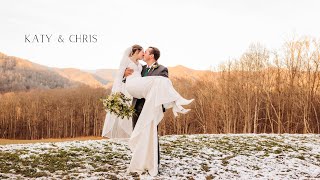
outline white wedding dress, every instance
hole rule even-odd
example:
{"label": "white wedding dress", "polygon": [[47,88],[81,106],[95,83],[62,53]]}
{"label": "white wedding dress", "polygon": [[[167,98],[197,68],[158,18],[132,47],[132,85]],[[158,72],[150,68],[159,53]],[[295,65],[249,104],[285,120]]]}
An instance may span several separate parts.
{"label": "white wedding dress", "polygon": [[[129,139],[133,129],[132,122],[132,118],[124,118],[118,117],[115,115],[109,112],[107,112],[102,132],[102,137],[106,137],[114,139]],[[111,93],[120,92],[124,94],[129,98],[133,99],[131,95],[127,92],[125,87],[125,83],[122,82],[122,76],[118,75],[121,73],[124,74],[124,70],[123,72],[118,72],[114,81]]]}
{"label": "white wedding dress", "polygon": [[[164,116],[162,108],[162,104],[167,109],[171,107],[175,116],[179,113],[187,113],[190,109],[185,109],[180,105],[186,105],[192,102],[194,100],[186,100],[174,89],[172,83],[168,78],[160,76],[155,76],[141,77],[142,65],[139,63],[135,63],[128,57],[132,48],[128,48],[125,52],[122,59],[112,92],[116,92],[119,91],[127,93],[132,97],[139,98],[145,98],[145,103],[138,120],[132,133],[129,140],[129,147],[132,152],[132,158],[129,166],[127,172],[136,172],[141,173],[146,170],[148,171],[150,175],[155,176],[158,174],[158,141],[157,126]],[[121,82],[125,69],[128,67],[133,69],[133,74],[127,77],[125,85]],[[121,123],[120,124],[121,131],[126,129],[125,122],[127,122],[132,127],[132,121],[120,119]],[[111,127],[108,132],[111,134],[119,134],[119,132],[115,133],[111,131],[117,131],[117,128]],[[112,121],[111,125],[115,125],[116,122]]]}

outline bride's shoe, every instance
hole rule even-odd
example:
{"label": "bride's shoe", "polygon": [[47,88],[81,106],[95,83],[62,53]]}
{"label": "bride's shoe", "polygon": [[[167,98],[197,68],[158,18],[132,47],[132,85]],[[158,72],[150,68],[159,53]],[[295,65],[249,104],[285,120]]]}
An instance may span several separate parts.
{"label": "bride's shoe", "polygon": [[172,110],[175,117],[179,116],[178,115],[178,113],[184,114],[188,113],[191,109],[186,109],[181,106],[182,105],[178,105],[174,103],[173,105],[173,109]]}
{"label": "bride's shoe", "polygon": [[194,102],[194,99],[188,100],[181,97],[182,98],[179,98],[176,102],[177,105],[187,105],[191,103],[193,100]]}
{"label": "bride's shoe", "polygon": [[163,106],[165,109],[169,109],[172,108],[174,103],[172,102],[168,103],[163,104]]}

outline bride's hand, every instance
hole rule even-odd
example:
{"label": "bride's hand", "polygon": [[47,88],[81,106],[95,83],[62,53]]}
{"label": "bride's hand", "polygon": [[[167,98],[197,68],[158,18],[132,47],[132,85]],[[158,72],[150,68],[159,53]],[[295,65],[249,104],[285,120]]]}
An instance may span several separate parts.
{"label": "bride's hand", "polygon": [[132,75],[133,71],[134,70],[130,68],[126,68],[124,73],[124,77],[128,77],[128,76]]}

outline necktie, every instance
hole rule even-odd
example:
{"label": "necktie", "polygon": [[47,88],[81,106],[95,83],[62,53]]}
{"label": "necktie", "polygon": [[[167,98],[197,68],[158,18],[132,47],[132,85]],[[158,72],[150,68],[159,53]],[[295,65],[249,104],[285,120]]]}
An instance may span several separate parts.
{"label": "necktie", "polygon": [[146,76],[148,73],[150,69],[151,68],[146,68],[146,70],[143,76]]}

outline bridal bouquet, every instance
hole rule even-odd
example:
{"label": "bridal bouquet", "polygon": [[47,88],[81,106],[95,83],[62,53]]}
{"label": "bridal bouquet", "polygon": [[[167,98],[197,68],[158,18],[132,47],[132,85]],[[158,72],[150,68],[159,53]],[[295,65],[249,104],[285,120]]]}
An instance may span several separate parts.
{"label": "bridal bouquet", "polygon": [[122,93],[120,92],[115,92],[117,93],[113,93],[105,98],[101,99],[101,100],[106,111],[107,111],[116,115],[118,116],[116,117],[121,117],[122,119],[125,117],[129,118],[132,117],[135,112],[134,108],[130,105],[131,103],[131,99],[127,97]]}

